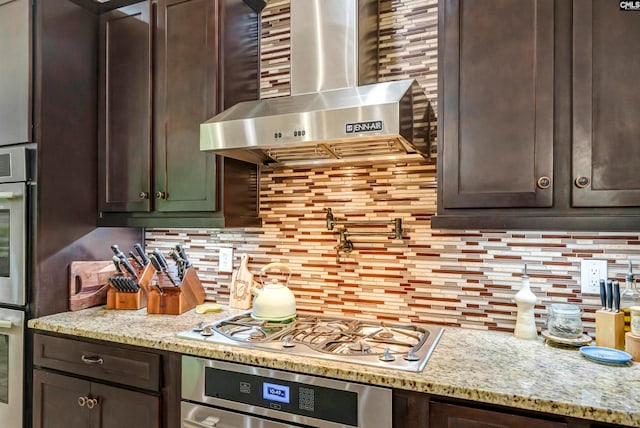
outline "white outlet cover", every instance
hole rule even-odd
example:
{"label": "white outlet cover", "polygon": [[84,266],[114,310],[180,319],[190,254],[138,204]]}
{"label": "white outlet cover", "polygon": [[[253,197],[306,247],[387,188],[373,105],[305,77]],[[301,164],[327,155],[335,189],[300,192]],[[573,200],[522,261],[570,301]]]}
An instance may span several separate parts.
{"label": "white outlet cover", "polygon": [[218,270],[221,272],[233,273],[233,248],[224,247],[219,249],[219,263]]}
{"label": "white outlet cover", "polygon": [[581,262],[581,294],[600,294],[599,281],[600,279],[607,280],[607,260],[582,259]]}

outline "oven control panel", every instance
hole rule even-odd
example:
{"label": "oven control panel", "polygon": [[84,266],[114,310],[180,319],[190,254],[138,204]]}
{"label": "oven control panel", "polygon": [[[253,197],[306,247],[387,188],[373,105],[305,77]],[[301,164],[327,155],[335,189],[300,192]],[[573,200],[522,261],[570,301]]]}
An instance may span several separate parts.
{"label": "oven control panel", "polygon": [[205,396],[255,406],[271,410],[329,421],[350,426],[358,426],[358,394],[354,392],[316,385],[310,385],[288,380],[269,377],[265,377],[250,373],[241,373],[218,368],[206,367],[205,372]]}

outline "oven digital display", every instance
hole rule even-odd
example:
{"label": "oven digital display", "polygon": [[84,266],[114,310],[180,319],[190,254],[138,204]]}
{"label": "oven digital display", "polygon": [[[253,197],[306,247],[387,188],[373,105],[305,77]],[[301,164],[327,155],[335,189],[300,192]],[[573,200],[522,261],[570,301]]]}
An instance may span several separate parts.
{"label": "oven digital display", "polygon": [[263,399],[267,400],[280,402],[290,404],[290,387],[288,386],[279,385],[265,382],[263,385]]}

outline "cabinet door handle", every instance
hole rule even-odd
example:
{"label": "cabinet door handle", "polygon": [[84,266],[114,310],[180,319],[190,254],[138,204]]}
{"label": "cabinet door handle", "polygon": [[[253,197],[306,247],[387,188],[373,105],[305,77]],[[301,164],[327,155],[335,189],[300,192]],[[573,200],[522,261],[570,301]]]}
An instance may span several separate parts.
{"label": "cabinet door handle", "polygon": [[149,193],[147,192],[141,191],[143,192],[140,192],[138,196],[139,196],[139,199],[143,199],[142,200],[150,198],[149,197]]}
{"label": "cabinet door handle", "polygon": [[551,181],[550,177],[546,176],[541,176],[537,181],[537,187],[541,189],[546,189],[550,187],[551,185]]}
{"label": "cabinet door handle", "polygon": [[97,364],[102,365],[104,361],[101,357],[97,356],[90,356],[88,357],[84,355],[81,356],[82,361],[86,364]]}
{"label": "cabinet door handle", "polygon": [[588,177],[582,176],[575,179],[575,185],[579,188],[583,188],[587,187],[590,183],[590,179]]}
{"label": "cabinet door handle", "polygon": [[167,199],[167,194],[166,192],[158,191],[155,195],[157,199]]}
{"label": "cabinet door handle", "polygon": [[89,409],[93,409],[98,403],[98,399],[96,398],[90,398],[92,399],[88,399],[86,404]]}
{"label": "cabinet door handle", "polygon": [[78,397],[77,402],[80,407],[84,407],[87,403],[87,397],[85,396],[80,396],[82,397]]}

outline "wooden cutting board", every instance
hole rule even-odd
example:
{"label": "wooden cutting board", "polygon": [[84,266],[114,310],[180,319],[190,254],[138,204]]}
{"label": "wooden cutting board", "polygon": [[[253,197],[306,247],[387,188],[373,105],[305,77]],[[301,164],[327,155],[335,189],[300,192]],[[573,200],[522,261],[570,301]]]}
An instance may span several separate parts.
{"label": "wooden cutting board", "polygon": [[116,270],[112,260],[107,261],[75,261],[70,264],[69,301],[69,311],[75,311],[99,305],[106,304],[107,299],[108,283],[108,278],[116,273]]}
{"label": "wooden cutting board", "polygon": [[230,301],[229,306],[238,309],[249,309],[252,304],[252,297],[251,288],[253,284],[253,275],[248,268],[248,256],[243,253],[238,270],[233,272],[230,290]]}

